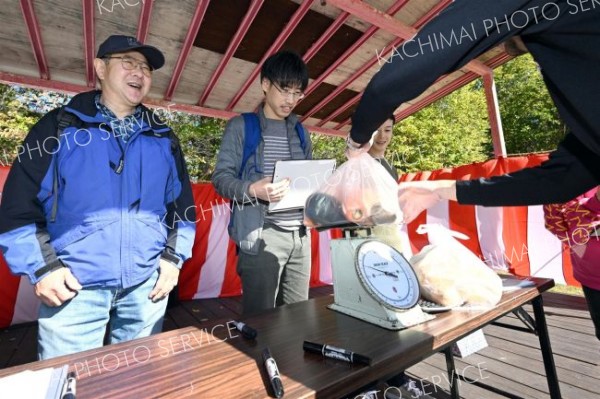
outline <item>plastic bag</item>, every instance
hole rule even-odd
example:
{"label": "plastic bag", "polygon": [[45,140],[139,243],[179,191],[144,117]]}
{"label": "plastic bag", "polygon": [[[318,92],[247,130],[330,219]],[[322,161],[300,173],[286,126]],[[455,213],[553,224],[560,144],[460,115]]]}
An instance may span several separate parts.
{"label": "plastic bag", "polygon": [[304,224],[308,227],[330,227],[351,225],[372,226],[380,224],[399,223],[402,219],[397,197],[397,184],[381,164],[374,159],[367,153],[362,153],[351,158],[343,164],[312,194],[308,198],[305,205]]}
{"label": "plastic bag", "polygon": [[427,233],[431,244],[426,246],[417,254],[413,256],[410,260],[419,280],[421,289],[421,295],[428,300],[447,306],[459,306],[463,304],[485,306],[492,307],[500,301],[502,294],[502,282],[500,277],[480,259],[454,238],[468,239],[468,237],[438,224],[420,225],[416,232],[423,234]]}

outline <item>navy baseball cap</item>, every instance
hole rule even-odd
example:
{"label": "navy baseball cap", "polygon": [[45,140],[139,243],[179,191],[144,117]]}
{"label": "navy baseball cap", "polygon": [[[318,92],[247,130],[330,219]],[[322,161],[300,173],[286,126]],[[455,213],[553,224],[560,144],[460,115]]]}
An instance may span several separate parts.
{"label": "navy baseball cap", "polygon": [[97,58],[102,58],[108,55],[118,53],[122,53],[130,51],[136,51],[144,55],[152,69],[156,70],[162,67],[165,61],[163,53],[155,47],[143,44],[136,39],[135,37],[122,35],[112,35],[105,40],[100,46],[97,53]]}

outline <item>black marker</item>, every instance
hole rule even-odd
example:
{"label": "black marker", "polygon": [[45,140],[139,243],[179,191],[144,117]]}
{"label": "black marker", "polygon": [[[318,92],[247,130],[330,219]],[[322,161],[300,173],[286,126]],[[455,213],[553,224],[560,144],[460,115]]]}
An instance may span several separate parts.
{"label": "black marker", "polygon": [[245,338],[250,339],[255,339],[257,335],[257,331],[244,323],[235,321],[230,321],[235,325],[236,329],[240,331]]}
{"label": "black marker", "polygon": [[329,345],[313,343],[312,342],[304,341],[303,345],[303,349],[307,351],[317,353],[321,353],[325,357],[341,360],[351,363],[359,363],[367,365],[371,365],[371,360],[369,357],[354,353],[354,352]]}
{"label": "black marker", "polygon": [[272,357],[268,348],[264,348],[262,355],[265,367],[269,376],[270,382],[274,393],[277,399],[283,397],[284,391],[283,386],[277,366],[275,361]]}
{"label": "black marker", "polygon": [[73,372],[68,373],[68,374],[65,382],[63,388],[61,399],[75,399],[76,397],[76,380],[75,373]]}

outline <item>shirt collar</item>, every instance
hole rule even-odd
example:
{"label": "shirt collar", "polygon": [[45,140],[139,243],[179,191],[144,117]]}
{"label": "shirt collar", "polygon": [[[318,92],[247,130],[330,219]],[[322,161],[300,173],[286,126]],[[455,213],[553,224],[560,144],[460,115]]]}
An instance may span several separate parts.
{"label": "shirt collar", "polygon": [[120,119],[105,105],[100,101],[101,93],[97,93],[94,98],[96,107],[109,124],[111,127],[116,137],[120,137],[125,142],[127,142],[131,136],[136,131],[135,127],[141,125],[136,122],[143,122],[142,115],[142,109],[141,104],[137,106],[132,114],[126,116],[122,119]]}

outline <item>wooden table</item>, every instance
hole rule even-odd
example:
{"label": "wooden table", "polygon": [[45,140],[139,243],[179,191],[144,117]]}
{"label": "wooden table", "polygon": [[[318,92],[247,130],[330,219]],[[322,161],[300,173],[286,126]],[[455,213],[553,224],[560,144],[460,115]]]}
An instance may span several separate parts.
{"label": "wooden table", "polygon": [[[536,286],[504,294],[499,304],[491,310],[479,311],[455,311],[438,314],[432,321],[401,331],[390,331],[333,311],[325,307],[333,301],[332,296],[318,298],[278,308],[260,315],[245,319],[246,323],[259,331],[256,341],[245,340],[225,319],[208,330],[189,327],[145,338],[49,360],[22,365],[0,371],[0,377],[24,370],[69,364],[71,370],[78,373],[77,398],[261,398],[273,396],[260,356],[262,349],[268,346],[281,372],[286,398],[340,398],[375,380],[390,377],[439,351],[445,351],[450,373],[454,365],[450,349],[452,344],[461,338],[527,303],[532,302],[548,381],[552,398],[561,398],[544,315],[541,293],[555,285],[552,279],[533,279]],[[348,349],[373,358],[371,366],[353,365],[304,352],[302,346],[304,340],[326,343]],[[455,372],[451,374],[454,379],[452,396],[458,397],[458,386]]]}

